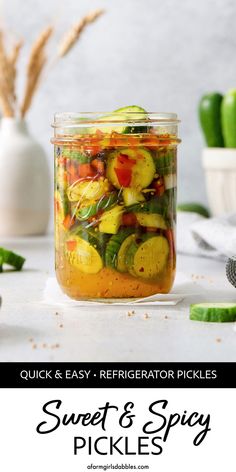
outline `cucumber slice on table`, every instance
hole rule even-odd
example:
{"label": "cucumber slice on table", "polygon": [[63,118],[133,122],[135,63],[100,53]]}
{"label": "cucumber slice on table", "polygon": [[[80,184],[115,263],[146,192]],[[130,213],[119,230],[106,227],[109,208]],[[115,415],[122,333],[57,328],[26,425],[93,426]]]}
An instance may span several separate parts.
{"label": "cucumber slice on table", "polygon": [[[97,129],[104,133],[108,133],[115,132],[124,134],[133,133],[147,132],[147,127],[143,126],[138,127],[133,125],[132,127],[132,121],[142,120],[143,121],[148,119],[147,112],[141,107],[135,105],[129,106],[121,108],[116,110],[112,113],[100,117],[103,121],[110,123],[114,122],[114,124],[109,124],[108,126],[99,124],[97,126],[90,129],[90,133],[95,133]],[[131,121],[131,126],[123,125],[122,121],[123,122],[128,122]],[[119,120],[122,123],[115,123]]]}
{"label": "cucumber slice on table", "polygon": [[[116,269],[118,264],[123,268],[123,263],[121,262],[123,261],[122,257],[123,251],[122,249],[121,257],[119,258],[118,259],[118,254],[120,251],[123,245],[132,234],[133,230],[128,228],[127,229],[119,231],[118,233],[114,235],[110,238],[108,243],[107,243],[105,255],[105,262],[106,266],[111,268]],[[118,260],[122,258],[122,261]]]}
{"label": "cucumber slice on table", "polygon": [[95,243],[94,245],[78,236],[71,235],[69,239],[66,242],[66,256],[70,264],[75,267],[82,272],[88,274],[95,274],[99,272],[103,267],[103,263],[102,258],[95,246]]}
{"label": "cucumber slice on table", "polygon": [[190,319],[193,320],[208,322],[232,322],[236,321],[236,303],[200,303],[198,304],[194,304],[190,305]]}
{"label": "cucumber slice on table", "polygon": [[122,155],[127,157],[127,161],[131,161],[132,166],[130,170],[132,175],[130,183],[128,186],[137,189],[135,190],[140,190],[149,186],[153,179],[155,174],[155,167],[152,155],[149,151],[143,148],[140,148],[136,150],[129,148],[125,148],[118,151],[113,152],[108,156],[107,171],[107,176],[110,181],[116,188],[120,189],[122,186],[119,181],[118,176],[116,169],[120,169],[122,166],[119,161],[119,156]]}
{"label": "cucumber slice on table", "polygon": [[144,235],[140,243],[137,240],[130,244],[127,252],[126,259],[126,263],[129,271],[131,275],[137,276],[143,278],[151,279],[157,277],[164,269],[166,265],[168,259],[169,251],[169,245],[167,239],[163,236],[160,235],[156,236]]}
{"label": "cucumber slice on table", "polygon": [[20,271],[22,268],[24,264],[25,260],[25,258],[13,252],[3,248],[0,248],[0,266],[2,267],[3,264],[7,264],[13,267],[14,267],[15,270]]}

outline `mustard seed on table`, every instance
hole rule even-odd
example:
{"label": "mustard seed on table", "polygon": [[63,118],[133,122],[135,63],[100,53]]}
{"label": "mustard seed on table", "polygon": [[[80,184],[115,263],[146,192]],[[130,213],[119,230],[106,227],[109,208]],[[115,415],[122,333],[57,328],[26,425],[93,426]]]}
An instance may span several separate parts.
{"label": "mustard seed on table", "polygon": [[127,315],[128,313],[128,317],[134,316],[135,315],[135,311],[133,309],[132,311],[128,311]]}

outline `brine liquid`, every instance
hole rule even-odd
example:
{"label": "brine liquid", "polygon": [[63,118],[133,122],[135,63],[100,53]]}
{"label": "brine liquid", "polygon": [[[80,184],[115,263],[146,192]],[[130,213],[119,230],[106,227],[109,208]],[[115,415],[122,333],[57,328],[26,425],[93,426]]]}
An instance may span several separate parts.
{"label": "brine liquid", "polygon": [[167,293],[171,290],[175,276],[175,265],[170,263],[165,272],[161,274],[158,279],[151,281],[144,281],[137,278],[126,273],[120,273],[114,270],[108,268],[104,268],[97,274],[84,274],[69,264],[62,251],[57,251],[56,258],[56,271],[57,279],[64,292],[73,299],[86,298],[117,298],[144,297],[152,295],[156,293]]}

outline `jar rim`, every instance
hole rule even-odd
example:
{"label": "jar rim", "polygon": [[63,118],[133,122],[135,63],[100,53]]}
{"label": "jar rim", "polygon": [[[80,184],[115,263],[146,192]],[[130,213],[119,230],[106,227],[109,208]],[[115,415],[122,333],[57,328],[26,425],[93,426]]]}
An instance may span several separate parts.
{"label": "jar rim", "polygon": [[148,123],[154,125],[164,125],[166,126],[176,124],[180,122],[176,113],[162,112],[148,112],[144,115],[142,111],[139,112],[135,111],[125,111],[125,113],[119,112],[87,112],[58,112],[54,114],[54,120],[52,124],[52,128],[57,128],[64,127],[68,128],[76,126],[76,127],[93,126],[98,123],[107,125],[109,123],[113,124],[136,123],[140,126]]}

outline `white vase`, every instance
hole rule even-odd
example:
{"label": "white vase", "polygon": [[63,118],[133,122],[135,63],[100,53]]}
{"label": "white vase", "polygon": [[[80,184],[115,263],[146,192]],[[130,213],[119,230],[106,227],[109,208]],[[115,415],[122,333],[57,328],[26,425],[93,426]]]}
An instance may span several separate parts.
{"label": "white vase", "polygon": [[47,228],[50,211],[50,181],[49,172],[46,155],[40,144],[30,135],[25,121],[15,118],[2,118],[0,128],[0,236],[18,236],[44,234]]}
{"label": "white vase", "polygon": [[224,148],[205,148],[203,151],[202,160],[205,176],[207,195],[210,209],[213,216],[218,216],[225,213],[236,212],[236,149]]}

